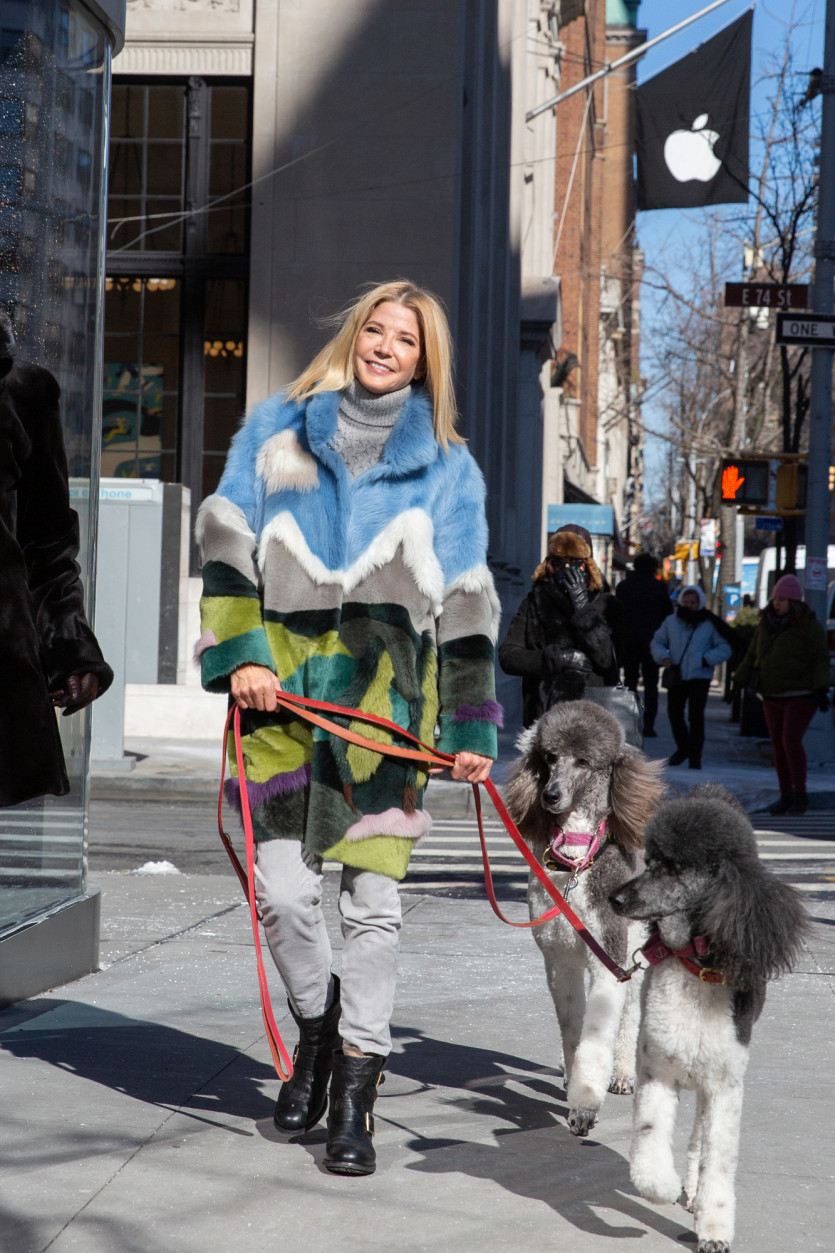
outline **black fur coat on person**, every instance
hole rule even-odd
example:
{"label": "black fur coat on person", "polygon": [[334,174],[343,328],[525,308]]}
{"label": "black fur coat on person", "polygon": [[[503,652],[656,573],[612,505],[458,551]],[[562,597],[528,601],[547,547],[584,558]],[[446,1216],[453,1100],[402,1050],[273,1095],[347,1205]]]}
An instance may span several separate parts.
{"label": "black fur coat on person", "polygon": [[[556,532],[549,541],[549,555],[534,572],[534,586],[522,602],[499,649],[498,660],[505,673],[522,677],[523,725],[531,726],[552,704],[581,699],[587,687],[616,686],[619,674],[617,653],[622,627],[622,608],[614,595],[603,590],[601,574],[593,560],[590,545],[577,536]],[[577,610],[553,570],[551,559],[561,557],[582,560],[589,597],[588,604]],[[573,663],[577,652],[587,657],[589,669],[579,671]]]}
{"label": "black fur coat on person", "polygon": [[68,474],[59,413],[59,384],[44,368],[14,361],[14,339],[8,318],[0,313],[0,806],[9,806],[44,794],[65,795],[69,787],[51,692],[60,689],[70,674],[95,673],[101,694],[114,678],[86,621],[78,564],[78,518],[69,503]]}

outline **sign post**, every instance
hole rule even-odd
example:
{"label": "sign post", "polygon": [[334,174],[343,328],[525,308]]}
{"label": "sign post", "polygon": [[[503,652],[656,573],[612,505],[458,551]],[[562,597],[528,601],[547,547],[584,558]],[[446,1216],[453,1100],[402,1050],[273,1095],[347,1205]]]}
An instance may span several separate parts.
{"label": "sign post", "polygon": [[[831,450],[833,348],[835,340],[835,334],[829,338],[828,345],[814,347],[811,374],[809,424],[809,447],[806,516],[806,566],[805,589],[806,599],[819,621],[826,623],[826,590],[829,523],[829,470]],[[822,98],[822,116],[819,155],[819,189],[815,254],[814,310],[816,318],[831,320],[835,303],[835,0],[827,0],[826,7],[823,70],[820,81]]]}

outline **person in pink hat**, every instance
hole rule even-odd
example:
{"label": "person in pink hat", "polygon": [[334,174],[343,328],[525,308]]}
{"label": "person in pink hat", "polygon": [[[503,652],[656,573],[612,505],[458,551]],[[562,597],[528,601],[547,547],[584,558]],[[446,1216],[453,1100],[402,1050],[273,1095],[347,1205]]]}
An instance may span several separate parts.
{"label": "person in pink hat", "polygon": [[780,789],[780,799],[770,807],[771,814],[804,813],[808,807],[806,784],[807,760],[802,740],[816,711],[829,707],[830,662],[824,629],[803,599],[803,590],[795,574],[784,574],[774,585],[771,599],[760,615],[760,620],[745,657],[734,676],[736,684],[744,688],[754,688],[762,700]]}

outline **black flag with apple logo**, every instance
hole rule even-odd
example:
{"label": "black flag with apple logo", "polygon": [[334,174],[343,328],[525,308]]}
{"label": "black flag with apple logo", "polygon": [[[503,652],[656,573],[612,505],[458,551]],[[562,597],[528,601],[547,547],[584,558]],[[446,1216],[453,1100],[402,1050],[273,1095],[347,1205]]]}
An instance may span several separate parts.
{"label": "black flag with apple logo", "polygon": [[752,24],[752,9],[683,58],[636,89],[637,209],[691,208],[724,203],[745,203],[748,197],[749,110]]}

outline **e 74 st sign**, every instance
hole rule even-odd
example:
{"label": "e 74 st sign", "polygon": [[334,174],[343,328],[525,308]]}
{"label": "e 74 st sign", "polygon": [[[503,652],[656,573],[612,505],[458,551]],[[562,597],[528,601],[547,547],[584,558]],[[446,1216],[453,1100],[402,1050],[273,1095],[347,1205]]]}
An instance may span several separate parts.
{"label": "e 74 st sign", "polygon": [[726,307],[745,307],[783,310],[807,308],[809,303],[808,286],[804,284],[787,284],[744,282],[726,282],[724,294],[724,303]]}

